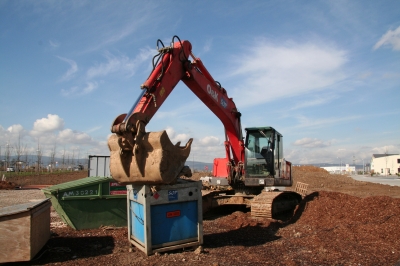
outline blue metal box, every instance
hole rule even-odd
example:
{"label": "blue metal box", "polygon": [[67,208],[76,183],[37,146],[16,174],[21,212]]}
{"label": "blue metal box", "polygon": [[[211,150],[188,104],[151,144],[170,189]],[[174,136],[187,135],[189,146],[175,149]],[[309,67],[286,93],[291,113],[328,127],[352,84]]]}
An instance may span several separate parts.
{"label": "blue metal box", "polygon": [[198,246],[203,243],[202,212],[202,197],[201,190],[202,186],[201,181],[195,181],[179,179],[178,184],[170,185],[153,186],[143,185],[127,185],[127,191],[128,195],[127,199],[128,211],[128,236],[131,243],[148,255],[158,252],[162,252],[187,247]]}

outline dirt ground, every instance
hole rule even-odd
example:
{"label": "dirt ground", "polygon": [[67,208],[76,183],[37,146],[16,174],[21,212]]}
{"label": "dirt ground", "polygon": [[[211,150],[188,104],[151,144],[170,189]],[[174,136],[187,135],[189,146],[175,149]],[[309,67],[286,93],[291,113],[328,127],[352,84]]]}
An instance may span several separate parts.
{"label": "dirt ground", "polygon": [[[203,250],[186,249],[148,256],[128,244],[127,228],[105,228],[76,231],[61,223],[55,222],[60,219],[52,215],[51,238],[34,260],[28,263],[15,263],[10,265],[192,265],[396,265],[400,266],[400,187],[396,187],[357,181],[342,175],[332,175],[320,168],[308,166],[293,167],[294,182],[309,183],[309,193],[297,208],[293,216],[287,216],[280,220],[252,219],[247,209],[239,208],[233,209],[225,208],[220,210],[219,215],[206,215],[203,222],[204,232],[204,241]],[[19,185],[44,184],[53,184],[66,182],[84,177],[88,173],[72,172],[70,176],[65,174],[39,177],[35,176],[11,179],[6,180]],[[205,173],[196,173],[193,178],[196,179]]]}
{"label": "dirt ground", "polygon": [[6,181],[1,184],[12,183],[18,186],[39,185],[54,185],[80,179],[88,176],[88,171],[71,171],[69,172],[62,172],[46,173],[27,175],[23,173],[19,174],[15,172],[13,173],[9,173],[5,174]]}

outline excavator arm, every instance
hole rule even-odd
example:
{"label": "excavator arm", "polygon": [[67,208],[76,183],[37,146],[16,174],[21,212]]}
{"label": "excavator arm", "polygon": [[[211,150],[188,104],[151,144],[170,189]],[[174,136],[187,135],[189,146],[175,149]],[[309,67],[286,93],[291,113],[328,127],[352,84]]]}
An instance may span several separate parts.
{"label": "excavator arm", "polygon": [[[171,46],[158,48],[159,54],[153,58],[153,70],[148,78],[141,87],[142,91],[136,102],[128,113],[119,115],[112,124],[111,128],[112,134],[108,141],[110,152],[110,170],[113,178],[123,184],[143,184],[152,185],[174,183],[184,167],[185,162],[189,155],[192,138],[181,148],[180,143],[172,144],[165,131],[157,132],[146,132],[145,127],[179,82],[183,81],[188,87],[221,121],[225,129],[225,142],[226,158],[216,158],[220,170],[220,164],[226,164],[226,171],[217,177],[227,177],[229,185],[242,195],[258,195],[251,201],[252,216],[271,217],[278,213],[289,210],[293,210],[301,199],[301,195],[291,191],[280,192],[270,187],[272,191],[267,192],[264,187],[279,185],[288,186],[292,185],[291,172],[291,163],[284,160],[282,152],[281,141],[282,136],[272,128],[268,127],[246,128],[246,148],[243,140],[240,115],[234,103],[223,88],[213,78],[199,59],[193,56],[191,43],[187,41],[180,41],[178,37],[174,36]],[[203,198],[203,209],[207,210],[214,202],[214,194],[210,193]]]}
{"label": "excavator arm", "polygon": [[[232,99],[228,97],[226,90],[217,83],[204,66],[201,60],[193,55],[190,41],[182,41],[175,35],[170,46],[158,48],[159,54],[153,58],[153,70],[148,78],[141,86],[142,92],[137,100],[128,113],[119,115],[113,122],[111,128],[112,135],[109,139],[108,143],[111,154],[110,167],[113,178],[122,183],[173,183],[190,153],[191,138],[184,147],[180,147],[180,142],[173,146],[165,132],[156,132],[146,133],[145,127],[179,82],[183,81],[187,86],[221,121],[224,126],[226,139],[225,143],[226,157],[229,163],[227,172],[241,175],[243,170],[244,152],[244,144],[240,119],[241,115]],[[158,39],[157,46],[163,43]],[[190,55],[192,61],[188,60]],[[179,41],[174,42],[175,38]]]}

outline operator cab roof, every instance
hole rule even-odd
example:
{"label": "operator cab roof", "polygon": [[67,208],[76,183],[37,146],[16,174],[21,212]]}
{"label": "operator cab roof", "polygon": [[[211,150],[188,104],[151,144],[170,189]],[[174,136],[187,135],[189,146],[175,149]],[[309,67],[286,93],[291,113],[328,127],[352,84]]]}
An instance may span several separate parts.
{"label": "operator cab roof", "polygon": [[282,137],[282,135],[276,130],[272,127],[267,126],[265,127],[253,127],[245,128],[245,131],[248,132],[256,131],[258,132],[259,130],[264,131],[273,131],[275,132]]}

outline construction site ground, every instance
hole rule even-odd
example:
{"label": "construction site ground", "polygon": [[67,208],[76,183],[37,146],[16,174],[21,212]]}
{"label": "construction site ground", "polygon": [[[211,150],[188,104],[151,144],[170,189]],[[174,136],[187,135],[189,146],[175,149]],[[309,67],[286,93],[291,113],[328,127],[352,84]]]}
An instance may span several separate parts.
{"label": "construction site ground", "polygon": [[[250,210],[243,208],[222,208],[205,216],[203,221],[204,233],[204,242],[203,249],[194,249],[178,250],[149,256],[129,245],[126,227],[122,228],[105,227],[97,229],[76,231],[64,224],[53,209],[51,213],[51,237],[45,246],[32,261],[10,265],[396,265],[400,265],[400,187],[357,181],[345,175],[333,175],[320,168],[309,166],[293,167],[294,183],[301,182],[309,184],[307,195],[292,215],[281,216],[281,220],[254,219],[250,217]],[[14,175],[1,182],[0,199],[0,207],[43,198],[43,193],[39,190],[6,190],[15,186],[42,185],[57,184],[86,177],[88,172],[79,171],[69,173],[26,176]],[[192,179],[198,179],[207,173],[195,173]]]}

